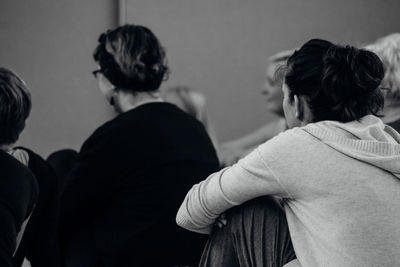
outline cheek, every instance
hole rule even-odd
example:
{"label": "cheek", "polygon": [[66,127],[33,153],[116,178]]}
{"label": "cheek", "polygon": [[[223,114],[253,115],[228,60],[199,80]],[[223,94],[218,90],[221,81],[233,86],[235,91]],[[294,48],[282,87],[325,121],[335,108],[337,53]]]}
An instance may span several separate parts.
{"label": "cheek", "polygon": [[264,83],[261,90],[264,95],[268,95],[270,92],[270,85],[268,81],[264,81],[266,82]]}
{"label": "cheek", "polygon": [[107,95],[109,93],[109,89],[104,86],[104,85],[100,83],[99,86],[99,90],[103,95]]}
{"label": "cheek", "polygon": [[109,100],[111,97],[113,93],[113,87],[112,87],[103,80],[104,79],[99,79],[98,82],[98,87],[100,92]]}

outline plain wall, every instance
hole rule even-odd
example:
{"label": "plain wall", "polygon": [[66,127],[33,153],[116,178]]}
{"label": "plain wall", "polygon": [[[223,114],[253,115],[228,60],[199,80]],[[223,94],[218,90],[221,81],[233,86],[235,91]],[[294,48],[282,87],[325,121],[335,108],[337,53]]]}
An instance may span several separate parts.
{"label": "plain wall", "polygon": [[0,0],[0,66],[10,68],[17,72],[25,81],[31,90],[33,107],[25,129],[20,138],[19,144],[30,148],[45,157],[52,152],[61,148],[68,148],[79,149],[83,142],[98,125],[111,118],[112,112],[98,90],[96,81],[91,73],[97,67],[92,58],[93,51],[97,44],[97,39],[100,33],[117,25],[118,12],[116,0],[37,0],[33,1],[17,0]]}
{"label": "plain wall", "polygon": [[[164,87],[177,84],[187,84],[204,93],[208,99],[209,112],[220,140],[226,140],[247,132],[265,123],[269,117],[260,93],[268,56],[285,49],[297,47],[312,37],[326,38],[332,41],[357,45],[368,42],[399,29],[400,23],[398,16],[400,9],[400,0],[262,0],[126,0],[127,21],[148,26],[153,30],[167,49],[167,54],[172,72]],[[60,148],[78,148],[96,127],[113,116],[110,108],[98,91],[96,82],[90,73],[96,67],[91,55],[97,43],[98,35],[106,29],[115,27],[117,23],[117,0],[37,0],[33,1],[15,0],[0,0],[0,65],[11,68],[21,75],[30,87],[32,92],[33,110],[18,144],[27,146],[44,156]]]}
{"label": "plain wall", "polygon": [[252,130],[267,122],[269,118],[261,93],[267,61],[268,57],[280,51],[301,46],[307,40],[317,37],[344,44],[360,45],[373,41],[377,38],[400,29],[400,0],[253,0],[249,1],[239,0],[148,0],[144,1],[126,0],[127,9],[126,22],[145,25],[152,29],[166,48],[171,71],[169,80],[163,87],[179,84],[189,85],[205,94],[208,100],[209,113],[221,141],[236,137]]}

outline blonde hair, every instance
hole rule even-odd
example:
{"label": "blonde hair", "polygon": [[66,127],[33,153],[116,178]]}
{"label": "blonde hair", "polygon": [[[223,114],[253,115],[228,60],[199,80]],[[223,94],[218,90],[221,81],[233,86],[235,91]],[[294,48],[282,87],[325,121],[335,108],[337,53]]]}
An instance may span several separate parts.
{"label": "blonde hair", "polygon": [[25,126],[25,121],[29,115],[31,110],[31,97],[29,89],[23,80],[14,72],[4,67],[0,67],[0,145],[8,144],[11,144],[17,141],[20,134]]}
{"label": "blonde hair", "polygon": [[281,63],[286,63],[286,62],[291,55],[295,52],[295,49],[288,49],[290,50],[285,50],[277,53],[270,57],[269,60],[269,61],[274,63],[278,63],[283,64]]}
{"label": "blonde hair", "polygon": [[381,86],[388,89],[385,97],[396,101],[400,101],[400,33],[393,33],[384,37],[380,38],[373,43],[364,48],[377,54],[383,62],[385,70],[385,74],[381,84]]}
{"label": "blonde hair", "polygon": [[[279,52],[268,58],[269,64],[269,65],[273,67],[274,71],[274,76],[269,78],[277,83],[282,83],[284,72],[284,70],[286,66],[287,61],[291,55],[295,52],[295,49],[289,49],[291,50],[286,50]],[[280,85],[279,88],[280,90]]]}

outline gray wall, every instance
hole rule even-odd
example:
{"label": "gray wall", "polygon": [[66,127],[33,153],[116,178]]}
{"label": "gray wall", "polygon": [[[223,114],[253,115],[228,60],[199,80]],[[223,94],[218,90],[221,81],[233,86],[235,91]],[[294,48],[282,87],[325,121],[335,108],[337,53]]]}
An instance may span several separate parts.
{"label": "gray wall", "polygon": [[98,125],[112,116],[110,110],[97,89],[97,83],[90,72],[97,67],[92,58],[92,53],[97,43],[97,39],[100,33],[109,28],[115,27],[117,23],[117,5],[115,0],[36,0],[32,1],[16,0],[0,0],[0,65],[12,69],[21,75],[30,88],[32,93],[33,109],[19,143],[31,148],[44,156],[60,148],[72,148],[79,149],[82,143]]}
{"label": "gray wall", "polygon": [[317,37],[340,43],[358,45],[372,41],[381,36],[400,30],[400,0],[394,0],[212,0],[149,0],[143,1],[127,0],[127,21],[148,26],[156,33],[167,50],[167,54],[172,71],[169,81],[164,86],[182,83],[192,86],[206,95],[208,99],[210,117],[214,122],[220,140],[226,140],[247,132],[265,123],[269,119],[260,92],[263,81],[267,57],[282,50],[298,47],[309,39]]}
{"label": "gray wall", "polygon": [[[313,37],[319,37],[342,43],[359,44],[372,41],[378,37],[399,30],[400,22],[398,16],[400,9],[400,1],[394,0],[214,0],[126,0],[127,21],[148,26],[157,34],[166,49],[172,71],[169,81],[163,87],[175,84],[188,84],[207,95],[210,116],[214,123],[220,140],[225,140],[246,132],[266,122],[268,118],[260,92],[267,57],[281,50],[296,47]],[[115,27],[117,22],[117,0],[37,0],[33,1],[15,0],[0,0],[0,65],[12,68],[23,77],[32,90],[33,109],[25,130],[20,139],[20,144],[28,146],[44,156],[57,149],[67,147],[78,149],[84,140],[99,124],[111,118],[112,113],[98,91],[96,82],[90,72],[96,67],[91,57],[99,34],[106,29]]]}

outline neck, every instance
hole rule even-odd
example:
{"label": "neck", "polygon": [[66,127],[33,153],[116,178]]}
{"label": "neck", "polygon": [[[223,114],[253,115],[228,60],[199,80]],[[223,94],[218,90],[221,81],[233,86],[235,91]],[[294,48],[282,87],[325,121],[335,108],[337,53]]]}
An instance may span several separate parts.
{"label": "neck", "polygon": [[155,102],[160,102],[164,101],[162,100],[158,91],[154,92],[143,92],[133,93],[122,91],[118,91],[115,96],[115,101],[114,105],[117,112],[119,113],[123,113],[144,104]]}

